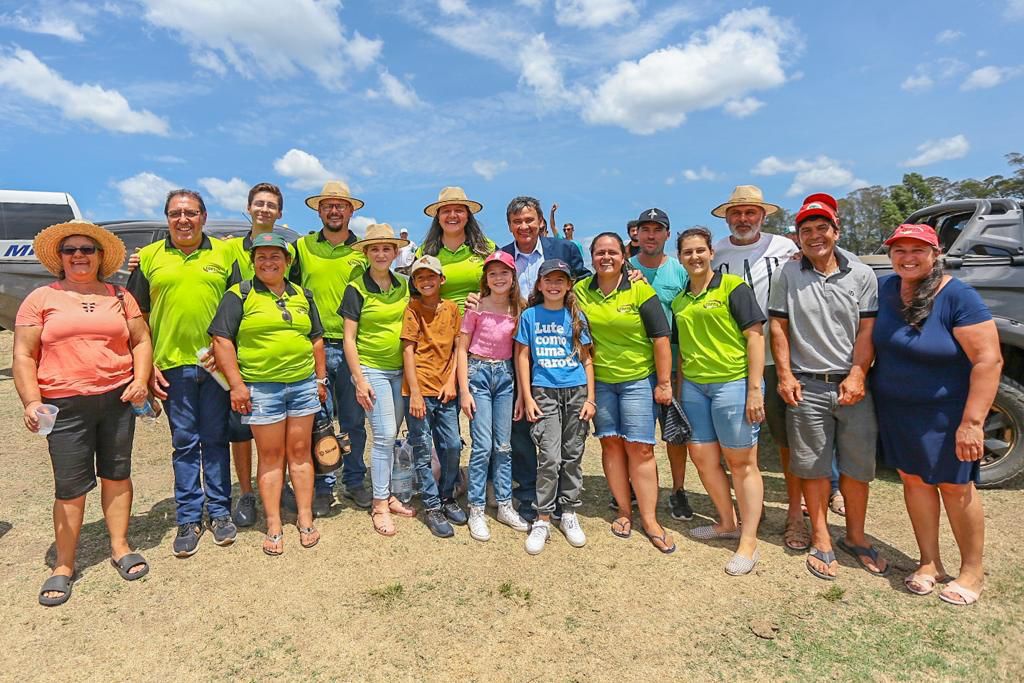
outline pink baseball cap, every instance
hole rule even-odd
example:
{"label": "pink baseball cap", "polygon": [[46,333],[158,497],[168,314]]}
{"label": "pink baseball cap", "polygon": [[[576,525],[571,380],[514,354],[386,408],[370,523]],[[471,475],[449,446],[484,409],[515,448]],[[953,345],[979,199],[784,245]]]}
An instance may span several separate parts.
{"label": "pink baseball cap", "polygon": [[484,269],[486,269],[488,264],[495,262],[500,262],[514,272],[516,271],[515,261],[512,255],[504,251],[499,249],[488,256],[484,262]]}
{"label": "pink baseball cap", "polygon": [[937,248],[939,247],[939,240],[935,231],[931,226],[924,224],[902,224],[896,228],[892,235],[884,242],[884,246],[889,246],[896,241],[903,238],[918,240]]}

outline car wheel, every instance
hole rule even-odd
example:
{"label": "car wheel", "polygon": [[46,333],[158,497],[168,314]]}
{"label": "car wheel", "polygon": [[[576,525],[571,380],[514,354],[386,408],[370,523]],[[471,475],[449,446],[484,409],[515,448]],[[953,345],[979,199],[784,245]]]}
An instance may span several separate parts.
{"label": "car wheel", "polygon": [[1008,377],[1002,376],[992,408],[984,424],[984,454],[981,463],[979,487],[990,488],[1008,484],[1024,470],[1024,387]]}

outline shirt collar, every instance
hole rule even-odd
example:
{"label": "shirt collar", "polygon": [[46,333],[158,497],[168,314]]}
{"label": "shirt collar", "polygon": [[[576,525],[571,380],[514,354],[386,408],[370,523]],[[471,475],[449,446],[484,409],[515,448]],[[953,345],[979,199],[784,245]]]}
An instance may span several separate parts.
{"label": "shirt collar", "polygon": [[543,244],[539,236],[534,249],[530,254],[519,250],[517,242],[513,242],[514,256],[517,260],[520,255],[527,258],[532,258],[536,255],[538,255],[542,258],[544,257]]}
{"label": "shirt collar", "polygon": [[[268,292],[273,294],[267,285],[263,281],[255,277],[253,279],[253,289],[258,292]],[[297,292],[293,286],[289,281],[285,280],[285,294],[289,296],[295,296]]]}
{"label": "shirt collar", "polygon": [[[617,291],[626,291],[631,288],[632,284],[625,272],[623,272],[619,283],[617,287]],[[591,281],[588,288],[594,290],[599,290],[598,279],[597,275],[591,276]]]}
{"label": "shirt collar", "polygon": [[[847,272],[851,270],[848,259],[845,256],[838,248],[834,248],[834,254],[839,272]],[[801,256],[801,270],[814,270],[814,267],[810,260],[805,256]]]}
{"label": "shirt collar", "polygon": [[[349,230],[348,236],[344,242],[345,246],[350,245],[358,240],[358,238],[350,228]],[[323,228],[317,233],[317,242],[323,242],[327,241]]]}
{"label": "shirt collar", "polygon": [[[209,236],[204,233],[203,238],[197,249],[212,249],[212,244]],[[165,246],[169,249],[179,249],[173,242],[169,233],[165,240]]]}
{"label": "shirt collar", "polygon": [[[363,282],[368,292],[376,294],[382,293],[380,287],[372,277],[368,269],[363,273],[362,278]],[[393,288],[400,286],[400,282],[395,274],[391,272],[389,272]]]}

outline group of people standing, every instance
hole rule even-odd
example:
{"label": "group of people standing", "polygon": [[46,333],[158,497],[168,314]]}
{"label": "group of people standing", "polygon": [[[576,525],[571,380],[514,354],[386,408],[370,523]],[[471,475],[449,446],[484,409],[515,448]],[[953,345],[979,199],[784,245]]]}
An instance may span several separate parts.
{"label": "group of people standing", "polygon": [[[780,449],[789,498],[785,545],[807,553],[806,569],[820,579],[835,580],[837,565],[826,518],[835,466],[845,506],[846,534],[835,543],[875,575],[890,567],[864,533],[869,485],[874,475],[875,435],[887,460],[899,468],[922,561],[905,586],[922,596],[948,580],[939,597],[952,604],[971,605],[982,591],[983,514],[975,484],[982,451],[981,424],[993,399],[1001,365],[996,327],[976,292],[942,273],[937,237],[929,226],[901,226],[888,241],[895,274],[878,285],[872,270],[836,246],[841,226],[835,199],[823,193],[807,197],[796,217],[796,240],[761,232],[764,219],[776,210],[755,186],[741,186],[711,213],[726,220],[730,235],[716,243],[702,226],[682,230],[669,257],[670,219],[657,207],[639,214],[631,247],[615,232],[601,232],[590,244],[588,269],[581,244],[541,234],[547,223],[535,197],[515,197],[505,209],[512,242],[499,249],[475,218],[483,206],[449,186],[424,211],[432,222],[418,249],[386,224],[369,225],[362,240],[349,231],[349,219],[363,204],[338,180],[306,200],[323,227],[290,244],[275,228],[285,201],[277,186],[261,182],[248,193],[251,233],[224,242],[205,235],[206,207],[197,191],[170,191],[165,206],[169,235],[129,259],[130,277],[125,289],[103,282],[125,262],[124,244],[105,229],[79,220],[49,227],[36,236],[36,254],[59,281],[26,297],[15,324],[14,374],[28,429],[36,431],[43,401],[60,408],[49,442],[55,480],[56,567],[39,594],[40,603],[53,606],[69,599],[86,494],[100,477],[114,565],[126,581],[143,577],[150,565],[126,544],[131,502],[130,459],[135,417],[162,401],[171,430],[177,525],[172,551],[181,558],[196,553],[207,525],[217,546],[234,543],[238,528],[257,522],[251,441],[258,452],[256,479],[266,522],[262,550],[273,557],[285,551],[282,507],[294,506],[299,545],[311,549],[321,538],[314,522],[335,504],[335,474],[315,475],[310,449],[314,417],[336,417],[352,446],[340,465],[340,493],[369,511],[374,531],[386,537],[399,532],[395,517],[416,517],[418,510],[390,490],[396,437],[406,422],[425,524],[436,537],[451,537],[462,524],[477,541],[488,541],[487,490],[493,486],[497,521],[525,534],[526,552],[542,553],[556,524],[572,547],[587,543],[580,519],[583,449],[592,422],[615,512],[609,531],[622,539],[632,535],[635,504],[643,534],[662,554],[678,546],[657,518],[656,425],[677,400],[693,428],[687,445],[669,445],[671,517],[693,519],[684,488],[688,454],[717,512],[714,523],[689,530],[695,540],[737,539],[725,572],[748,575],[756,565],[764,491],[757,460],[759,426],[765,421]],[[937,552],[940,496],[961,550],[961,572],[950,582]],[[460,474],[459,410],[469,419],[471,446],[467,472]],[[366,419],[370,423],[370,490],[365,487]],[[464,475],[469,511],[461,509],[456,493]],[[241,492],[232,510],[231,457]]]}

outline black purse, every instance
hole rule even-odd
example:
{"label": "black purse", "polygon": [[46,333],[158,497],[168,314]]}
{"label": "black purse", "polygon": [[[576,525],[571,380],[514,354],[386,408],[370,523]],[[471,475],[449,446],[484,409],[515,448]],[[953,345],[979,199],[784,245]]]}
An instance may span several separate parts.
{"label": "black purse", "polygon": [[660,404],[662,429],[662,438],[667,444],[678,445],[683,445],[692,437],[692,428],[679,402],[673,397],[670,404]]}

